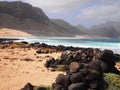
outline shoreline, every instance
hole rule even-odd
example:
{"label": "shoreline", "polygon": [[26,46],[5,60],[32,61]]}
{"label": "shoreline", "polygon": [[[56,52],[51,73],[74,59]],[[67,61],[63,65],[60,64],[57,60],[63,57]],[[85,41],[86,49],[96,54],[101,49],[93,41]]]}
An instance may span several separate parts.
{"label": "shoreline", "polygon": [[6,42],[11,41],[18,40],[22,40],[24,39],[14,38],[1,38],[0,36],[0,42],[8,41]]}
{"label": "shoreline", "polygon": [[[0,44],[0,52],[1,50],[0,59],[0,84],[1,82],[0,90],[20,90],[25,84],[29,82],[33,84],[34,85],[38,85],[36,86],[43,85],[48,85],[48,86],[52,84],[55,80],[58,74],[64,74],[64,72],[58,71],[52,72],[46,68],[45,69],[44,65],[46,61],[49,57],[54,57],[55,59],[60,58],[62,52],[64,52],[68,50],[75,52],[79,50],[80,49],[85,50],[83,49],[88,49],[86,48],[71,47],[59,46],[54,46],[45,44],[33,43],[35,44],[30,44],[27,42],[15,42],[9,43],[5,42],[5,43]],[[120,64],[118,64],[117,65],[120,69]]]}
{"label": "shoreline", "polygon": [[[37,43],[35,42],[41,43],[39,42],[44,43],[48,44],[46,45],[56,46],[60,46],[61,45],[61,46],[70,47],[86,48],[98,48],[102,50],[107,49],[114,51],[114,53],[119,53],[120,55],[120,44],[116,46],[116,44],[113,48],[113,46],[107,46],[109,47],[102,45],[104,46],[98,46],[100,45],[96,46],[98,45],[95,46],[90,44],[91,45],[86,45],[78,44],[80,45],[74,44],[76,45],[71,45],[69,42],[67,46],[66,44],[63,43],[59,44],[53,42],[53,44],[46,41],[47,42],[41,41],[41,39],[49,40],[48,37],[9,37],[3,38],[5,37],[0,37],[0,41],[3,42],[3,41],[10,42],[8,41],[19,42],[28,42],[29,44],[32,43]],[[54,39],[58,39],[58,40],[60,39],[58,38],[63,39],[63,37],[49,37],[54,40]],[[91,38],[78,38],[79,39],[93,39]],[[69,39],[73,37],[65,37],[65,39]],[[73,38],[73,39],[77,39],[77,38]],[[96,38],[99,39],[101,38]],[[109,40],[108,42],[110,42]],[[65,45],[63,45],[61,44],[63,44]],[[40,42],[39,40],[40,39]]]}

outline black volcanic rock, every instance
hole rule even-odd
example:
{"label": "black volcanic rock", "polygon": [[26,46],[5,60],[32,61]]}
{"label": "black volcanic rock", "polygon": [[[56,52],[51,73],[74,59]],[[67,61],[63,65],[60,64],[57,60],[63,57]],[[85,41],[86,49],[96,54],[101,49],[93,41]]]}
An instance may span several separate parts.
{"label": "black volcanic rock", "polygon": [[33,85],[30,84],[32,83],[28,83],[20,90],[33,90]]}

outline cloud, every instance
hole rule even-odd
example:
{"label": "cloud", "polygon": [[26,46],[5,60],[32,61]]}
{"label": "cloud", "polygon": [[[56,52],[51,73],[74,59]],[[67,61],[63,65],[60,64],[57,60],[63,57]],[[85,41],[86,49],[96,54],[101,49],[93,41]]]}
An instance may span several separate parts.
{"label": "cloud", "polygon": [[114,1],[115,2],[110,1],[112,2],[107,2],[111,0],[107,0],[107,1],[103,3],[102,1],[99,5],[95,5],[91,7],[89,7],[87,8],[82,10],[77,17],[78,18],[80,19],[78,20],[83,20],[87,22],[87,21],[91,21],[91,23],[98,24],[104,23],[110,21],[119,21],[120,19],[120,12],[119,11],[120,1],[116,0],[116,2]]}
{"label": "cloud", "polygon": [[58,13],[69,12],[75,9],[83,6],[87,4],[91,1],[94,1],[92,0],[24,0],[24,1],[29,3],[35,6],[37,6],[41,8],[50,13]]}

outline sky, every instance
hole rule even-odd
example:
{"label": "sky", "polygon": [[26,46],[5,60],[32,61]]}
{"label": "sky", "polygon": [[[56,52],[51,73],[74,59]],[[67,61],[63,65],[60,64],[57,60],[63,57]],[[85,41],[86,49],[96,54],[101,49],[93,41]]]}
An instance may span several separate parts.
{"label": "sky", "polygon": [[91,26],[100,24],[108,22],[116,22],[120,21],[120,0],[0,0],[1,1],[22,1],[30,4],[36,7],[38,7],[42,9],[49,18],[56,19],[62,19],[68,22],[73,25],[77,25],[80,24],[84,26],[90,27]]}

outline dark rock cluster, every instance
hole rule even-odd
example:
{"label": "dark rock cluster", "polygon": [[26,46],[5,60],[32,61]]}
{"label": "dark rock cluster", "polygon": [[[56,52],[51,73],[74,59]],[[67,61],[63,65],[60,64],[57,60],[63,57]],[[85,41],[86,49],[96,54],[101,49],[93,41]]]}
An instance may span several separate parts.
{"label": "dark rock cluster", "polygon": [[[17,43],[19,42],[15,42],[9,41],[11,42],[1,42],[0,44],[2,49],[7,48],[30,48],[28,49],[33,48],[37,49],[36,53],[40,54],[42,53],[59,52],[64,52],[60,55],[62,56],[58,59],[54,59],[53,57],[49,57],[45,64],[45,67],[48,68],[53,68],[52,71],[54,71],[59,65],[63,65],[64,66],[66,71],[66,75],[61,74],[56,77],[55,83],[52,84],[52,90],[103,90],[101,89],[102,85],[101,83],[103,76],[103,72],[107,73],[112,72],[110,73],[120,74],[120,72],[116,69],[115,65],[117,61],[120,61],[120,55],[118,54],[114,54],[113,51],[109,50],[106,50],[102,51],[99,49],[85,48],[71,47],[57,46],[53,46],[45,44],[35,43],[28,44],[27,42],[23,42]],[[26,84],[24,88],[20,89],[23,90],[46,90],[45,88],[39,89],[41,88],[36,89],[32,89],[35,88],[29,83],[27,84]],[[25,58],[26,61],[30,61],[30,59],[29,58]],[[44,52],[47,50],[49,52]]]}
{"label": "dark rock cluster", "polygon": [[68,50],[73,51],[77,51],[81,49],[82,49],[84,48],[72,47],[73,46],[66,47],[62,45],[56,46],[52,45],[48,45],[44,43],[34,42],[36,43],[29,43],[25,41],[19,42],[15,42],[13,41],[18,39],[8,39],[10,40],[6,39],[0,39],[0,45],[3,47],[0,47],[0,48],[4,48],[2,49],[7,48],[11,48],[9,47],[14,45],[14,48],[16,48],[15,46],[17,45],[18,47],[17,48],[34,48],[38,50],[36,52],[37,54],[46,53],[44,54],[49,53],[58,52],[61,51],[59,52]]}
{"label": "dark rock cluster", "polygon": [[[101,82],[103,74],[102,69],[99,64],[101,64],[97,61],[92,61],[91,63],[82,67],[80,67],[81,66],[80,64],[76,62],[72,62],[70,66],[71,66],[70,70],[71,69],[69,74],[65,75],[61,74],[58,75],[55,81],[56,82],[52,84],[52,90],[100,90],[101,86],[100,87],[101,83]],[[91,68],[92,64],[92,63],[96,64],[95,63],[99,65],[97,67],[97,65],[92,67]],[[77,67],[72,65],[75,64],[73,65],[78,64],[79,64],[79,66],[79,67],[75,68]]]}
{"label": "dark rock cluster", "polygon": [[56,67],[58,65],[63,65],[67,66],[71,64],[70,63],[74,61],[75,62],[82,63],[82,64],[86,63],[86,64],[90,62],[95,59],[97,59],[101,51],[98,49],[94,49],[88,48],[90,49],[78,49],[78,51],[67,51],[62,54],[60,58],[61,59],[56,59],[55,61],[55,59],[50,57],[47,61],[46,60],[45,67],[49,68],[47,67],[54,67],[52,66]]}
{"label": "dark rock cluster", "polygon": [[120,59],[120,57],[116,56],[116,54],[115,54],[110,50],[105,50],[102,52],[101,53],[98,59],[101,61],[101,66],[103,70],[103,72],[109,73],[108,72],[119,74],[120,74],[120,72],[116,69],[115,65],[117,60],[118,62]]}
{"label": "dark rock cluster", "polygon": [[[35,52],[39,54],[43,53],[49,53],[54,52],[65,51],[69,50],[72,51],[76,51],[80,49],[81,49],[83,48],[73,47],[72,46],[66,47],[61,45],[57,46],[52,45],[48,45],[44,43],[40,44],[39,44],[34,43],[30,45],[37,48],[40,48]],[[48,51],[48,49],[49,49],[49,50]],[[46,51],[47,49],[47,52]]]}
{"label": "dark rock cluster", "polygon": [[55,81],[56,82],[52,84],[52,90],[101,90],[102,84],[101,82],[103,78],[103,74],[104,72],[107,73],[111,72],[112,73],[120,74],[120,72],[116,69],[115,64],[116,61],[119,60],[120,60],[120,58],[114,54],[111,50],[107,50],[101,51],[98,49],[83,49],[85,50],[80,50],[77,52],[73,52],[69,51],[65,52],[61,55],[61,59],[59,60],[55,60],[54,58],[50,57],[49,60],[46,61],[45,67],[50,68],[48,67],[56,68],[58,64],[59,65],[65,65],[66,67],[66,75],[60,74],[57,77]]}
{"label": "dark rock cluster", "polygon": [[97,63],[93,63],[93,61],[97,61],[99,62],[101,67],[104,73],[105,71],[106,73],[110,72],[118,74],[119,72],[115,67],[115,63],[120,60],[119,54],[117,55],[113,53],[114,52],[110,50],[106,50],[102,51],[98,49],[93,49],[89,48],[87,49],[83,49],[76,51],[67,51],[62,54],[61,55],[60,59],[55,59],[52,57],[51,57],[46,61],[45,66],[47,68],[52,67],[50,68],[55,68],[59,65],[65,65],[66,67],[66,71],[70,71],[70,67],[69,69],[71,63],[74,62],[76,62],[82,65],[80,66],[83,67],[83,66],[89,64],[93,64],[90,66],[94,65],[92,66],[97,66]]}

